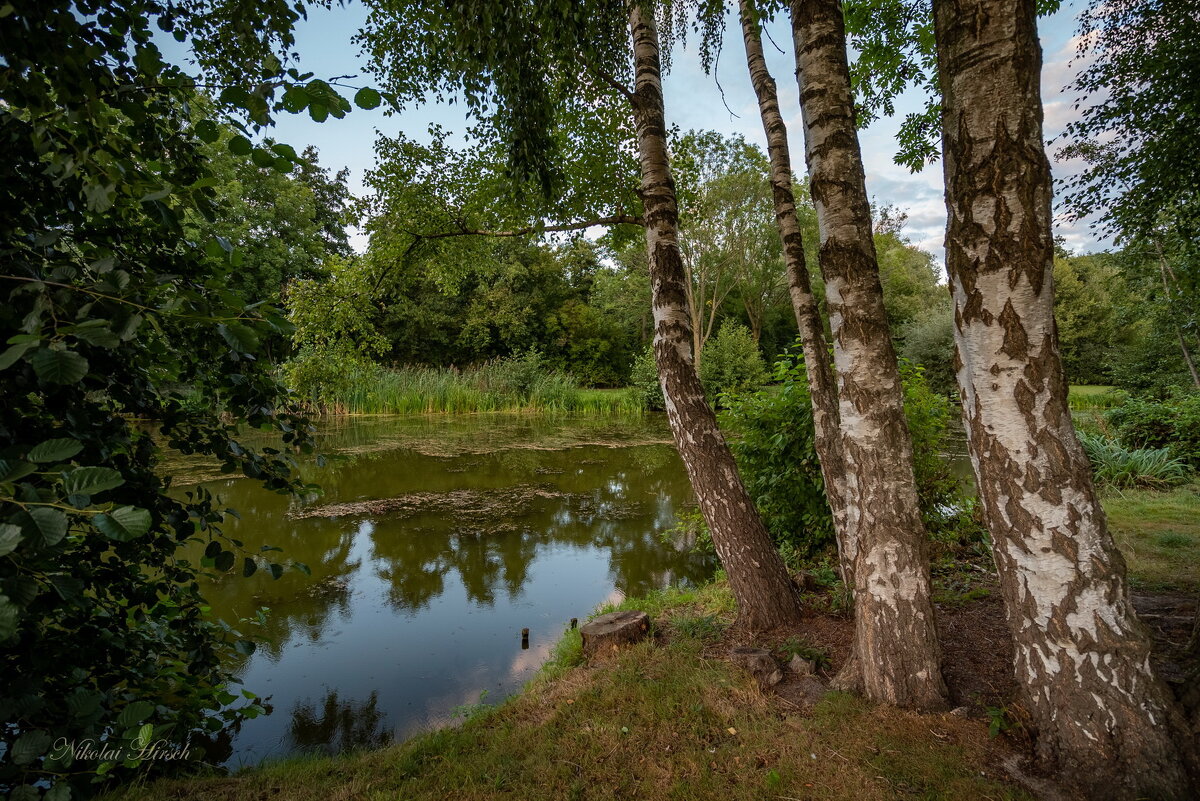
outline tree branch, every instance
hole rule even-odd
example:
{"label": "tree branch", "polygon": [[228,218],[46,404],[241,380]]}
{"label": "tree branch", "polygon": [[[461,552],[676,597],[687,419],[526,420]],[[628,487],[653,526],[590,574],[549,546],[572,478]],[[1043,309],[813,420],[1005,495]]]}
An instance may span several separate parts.
{"label": "tree branch", "polygon": [[534,225],[506,231],[498,231],[462,228],[456,231],[446,231],[433,233],[405,232],[422,240],[433,240],[461,236],[515,237],[538,233],[549,233],[581,230],[598,225],[615,225],[620,224],[643,225],[645,221],[639,216],[623,214],[617,214],[611,216],[549,226]]}

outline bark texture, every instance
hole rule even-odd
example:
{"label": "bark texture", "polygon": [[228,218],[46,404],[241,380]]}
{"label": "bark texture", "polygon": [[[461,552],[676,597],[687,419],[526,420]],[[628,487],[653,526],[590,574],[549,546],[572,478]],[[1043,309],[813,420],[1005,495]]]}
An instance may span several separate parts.
{"label": "bark texture", "polygon": [[678,215],[674,183],[669,166],[661,78],[659,39],[653,13],[634,4],[630,8],[636,87],[632,101],[642,177],[641,185],[655,327],[654,352],[670,427],[718,555],[729,576],[731,589],[739,605],[739,624],[757,630],[796,625],[800,619],[799,596],[741,480],[732,455],[703,392],[693,359],[691,327],[686,302],[686,277],[679,250],[677,231]]}
{"label": "bark texture", "polygon": [[934,0],[943,106],[944,165],[948,213],[947,264],[955,310],[957,372],[972,459],[1015,644],[1015,670],[1035,732],[1037,755],[1093,798],[1191,798],[1185,767],[1187,736],[1168,690],[1151,671],[1150,642],[1130,603],[1123,559],[1113,543],[1094,490],[1090,466],[1072,427],[1053,314],[1050,166],[1044,152],[1040,90],[1041,53],[1037,37],[1034,0]]}
{"label": "bark texture", "polygon": [[945,706],[945,692],[930,592],[929,560],[914,478],[911,441],[903,411],[903,392],[884,308],[864,172],[856,129],[842,13],[838,0],[793,0],[791,14],[810,183],[820,231],[820,260],[833,341],[846,478],[846,546],[853,558],[856,620],[855,649],[863,692],[873,700],[926,710]]}
{"label": "bark texture", "polygon": [[789,292],[802,343],[813,413],[815,449],[818,455],[839,546],[841,574],[848,587],[853,585],[853,548],[842,540],[846,538],[845,468],[842,452],[837,392],[817,300],[813,292],[805,257],[803,238],[794,196],[791,158],[786,127],[779,108],[776,84],[768,69],[763,51],[760,28],[749,0],[741,0],[739,7],[748,68],[757,99],[768,146],[774,207],[777,225],[782,241]]}

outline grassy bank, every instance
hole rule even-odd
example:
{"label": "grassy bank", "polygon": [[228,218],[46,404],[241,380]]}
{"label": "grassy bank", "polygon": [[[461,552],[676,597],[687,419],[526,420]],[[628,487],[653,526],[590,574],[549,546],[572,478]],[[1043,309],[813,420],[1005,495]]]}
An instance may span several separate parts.
{"label": "grassy bank", "polygon": [[[236,776],[171,780],[125,789],[109,800],[249,801],[253,799],[527,799],[827,799],[1023,799],[1032,797],[1010,780],[1002,764],[1013,764],[1013,744],[989,735],[988,720],[950,715],[922,715],[873,705],[845,694],[831,693],[813,707],[801,707],[774,693],[765,693],[721,658],[730,646],[727,630],[736,610],[727,585],[721,581],[696,589],[672,588],[619,605],[648,611],[661,635],[599,668],[581,665],[579,632],[567,632],[549,663],[523,693],[496,707],[476,707],[461,725],[423,735],[386,749],[342,756],[290,759],[246,771]],[[1147,490],[1107,491],[1102,498],[1114,533],[1129,562],[1131,578],[1139,589],[1200,591],[1200,483],[1164,492]],[[956,594],[953,604],[965,622],[990,605],[1002,639],[1006,639],[999,602],[987,593]],[[954,631],[972,631],[968,640],[946,639],[947,653],[992,650],[971,626],[959,623]],[[1007,676],[1012,662],[996,648],[993,668]]]}
{"label": "grassy bank", "polygon": [[661,643],[643,643],[602,668],[579,667],[578,633],[563,639],[554,660],[521,696],[472,716],[459,726],[423,735],[395,747],[345,757],[290,760],[256,769],[235,777],[163,782],[116,796],[123,799],[341,799],[709,799],[891,799],[902,795],[932,799],[1025,799],[1023,792],[998,779],[993,762],[997,742],[988,738],[986,724],[951,715],[927,716],[876,707],[848,695],[832,694],[809,711],[781,705],[779,697],[761,692],[752,680],[705,652],[705,641],[733,611],[727,585],[715,584],[697,591],[670,590],[638,603],[653,613],[665,635]]}
{"label": "grassy bank", "polygon": [[424,367],[381,368],[356,368],[341,378],[336,386],[322,387],[316,404],[324,413],[355,414],[467,413],[507,411],[633,415],[642,413],[642,403],[629,389],[590,389],[581,387],[570,375],[529,365],[521,360],[491,362],[463,369]]}
{"label": "grassy bank", "polygon": [[1108,490],[1101,497],[1112,532],[1127,561],[1134,588],[1150,590],[1172,590],[1192,593],[1200,591],[1200,483],[1192,483],[1167,491],[1143,490]]}

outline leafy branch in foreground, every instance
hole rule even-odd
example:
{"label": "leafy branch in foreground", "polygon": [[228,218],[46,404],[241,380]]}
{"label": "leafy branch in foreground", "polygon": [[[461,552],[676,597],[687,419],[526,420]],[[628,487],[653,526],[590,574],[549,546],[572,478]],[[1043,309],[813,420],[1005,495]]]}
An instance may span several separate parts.
{"label": "leafy branch in foreground", "polygon": [[[161,739],[200,751],[201,735],[262,711],[250,692],[239,698],[228,691],[227,655],[252,651],[253,643],[209,615],[198,581],[205,574],[305,571],[303,564],[274,562],[220,531],[227,510],[205,489],[175,494],[157,468],[162,447],[207,457],[282,494],[302,490],[290,453],[311,450],[307,421],[283,409],[283,395],[262,352],[266,338],[288,332],[287,320],[265,303],[248,303],[228,288],[241,254],[212,230],[197,237],[196,220],[212,221],[221,208],[207,148],[223,139],[228,154],[264,169],[289,171],[304,160],[285,144],[253,145],[249,139],[277,110],[341,117],[350,106],[332,87],[287,67],[272,51],[289,47],[297,11],[200,2],[180,6],[148,0],[102,3],[55,0],[0,4],[0,138],[6,157],[0,171],[0,298],[0,610],[0,795],[13,799],[86,797],[111,778],[145,766],[136,747]],[[153,26],[198,45],[202,64],[234,63],[217,52],[227,46],[241,55],[216,101],[197,95],[197,80],[163,59]],[[237,423],[279,432],[283,445],[256,451],[241,445]],[[90,741],[98,747],[89,755],[68,746]],[[379,97],[359,91],[359,105],[378,104]]]}

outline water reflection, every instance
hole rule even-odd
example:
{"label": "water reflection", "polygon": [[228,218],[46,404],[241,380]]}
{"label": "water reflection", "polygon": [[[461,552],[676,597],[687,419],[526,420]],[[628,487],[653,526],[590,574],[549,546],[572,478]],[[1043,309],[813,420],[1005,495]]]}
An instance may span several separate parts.
{"label": "water reflection", "polygon": [[[700,581],[712,572],[712,562],[662,538],[691,492],[662,423],[554,422],[498,417],[341,421],[322,437],[335,455],[324,468],[310,467],[306,477],[325,488],[323,497],[298,502],[263,492],[244,480],[210,484],[243,518],[229,529],[252,550],[264,544],[282,546],[286,557],[309,564],[312,578],[290,572],[277,582],[262,575],[216,581],[206,590],[215,610],[228,621],[251,617],[260,606],[270,608],[259,651],[237,665],[246,687],[271,698],[279,713],[247,722],[234,737],[233,765],[312,748],[333,751],[374,744],[449,721],[455,707],[476,702],[485,690],[491,702],[518,688],[543,661],[571,617],[583,617],[601,601],[624,594],[639,595],[670,583]],[[519,631],[531,628],[530,650],[520,650]]]}
{"label": "water reflection", "polygon": [[292,742],[298,750],[319,751],[331,754],[386,745],[392,738],[392,732],[385,728],[386,715],[379,709],[378,692],[372,692],[364,702],[358,702],[352,699],[341,700],[337,691],[331,690],[325,695],[318,707],[308,700],[298,701],[292,710],[289,732]]}

